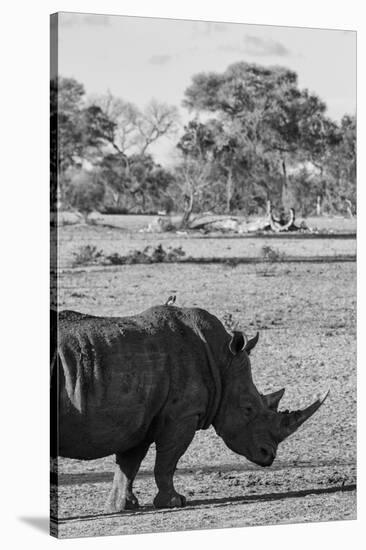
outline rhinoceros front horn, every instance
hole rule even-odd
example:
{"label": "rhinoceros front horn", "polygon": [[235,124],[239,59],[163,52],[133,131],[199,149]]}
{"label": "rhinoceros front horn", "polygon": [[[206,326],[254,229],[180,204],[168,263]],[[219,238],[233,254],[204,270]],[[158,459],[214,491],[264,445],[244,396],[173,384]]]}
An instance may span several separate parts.
{"label": "rhinoceros front horn", "polygon": [[321,395],[310,405],[304,409],[288,412],[290,411],[281,412],[277,413],[281,416],[280,425],[279,436],[281,441],[283,440],[293,433],[307,420],[315,413],[324,402],[327,397],[329,393],[329,389],[328,391]]}

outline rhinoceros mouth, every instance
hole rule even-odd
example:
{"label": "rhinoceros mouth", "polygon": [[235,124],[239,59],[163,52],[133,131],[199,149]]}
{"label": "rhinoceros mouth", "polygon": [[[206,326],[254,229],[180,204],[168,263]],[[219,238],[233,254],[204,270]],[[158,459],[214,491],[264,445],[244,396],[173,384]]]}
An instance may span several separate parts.
{"label": "rhinoceros mouth", "polygon": [[259,466],[264,468],[269,467],[273,464],[275,456],[271,460],[265,461],[255,459],[251,459],[251,463],[252,462]]}
{"label": "rhinoceros mouth", "polygon": [[251,462],[262,467],[267,467],[271,466],[276,456],[275,448],[271,445],[267,444],[260,447],[254,452],[248,450],[247,448],[243,447],[242,441],[240,437],[230,440],[224,438],[225,443],[229,449],[239,455],[244,457]]}
{"label": "rhinoceros mouth", "polygon": [[252,458],[252,461],[256,464],[262,467],[268,467],[272,465],[275,459],[276,455],[275,451],[271,449],[271,451],[264,455],[260,458]]}
{"label": "rhinoceros mouth", "polygon": [[250,452],[245,454],[246,458],[252,462],[262,467],[267,467],[271,466],[274,461],[276,457],[276,450],[273,445],[268,443],[257,447],[254,453]]}

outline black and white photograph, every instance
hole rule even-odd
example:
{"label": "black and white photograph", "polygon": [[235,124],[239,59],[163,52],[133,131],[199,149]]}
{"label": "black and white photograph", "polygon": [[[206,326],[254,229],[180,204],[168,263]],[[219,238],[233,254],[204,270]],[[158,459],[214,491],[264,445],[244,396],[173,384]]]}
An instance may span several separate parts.
{"label": "black and white photograph", "polygon": [[357,198],[356,193],[356,30],[82,13],[60,12],[50,15],[50,432],[50,535],[69,538],[217,529],[356,519],[356,269]]}

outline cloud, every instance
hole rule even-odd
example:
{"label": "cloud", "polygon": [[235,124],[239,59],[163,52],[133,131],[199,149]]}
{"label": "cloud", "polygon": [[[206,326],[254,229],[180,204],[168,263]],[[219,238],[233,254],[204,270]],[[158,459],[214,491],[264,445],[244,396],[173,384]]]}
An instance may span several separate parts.
{"label": "cloud", "polygon": [[252,55],[259,56],[286,56],[290,54],[290,52],[281,42],[275,41],[271,39],[264,39],[256,36],[250,35],[246,35],[244,38],[244,47],[246,52]]}
{"label": "cloud", "polygon": [[169,55],[154,55],[147,61],[151,64],[156,65],[163,65],[167,63],[171,60],[171,56]]}
{"label": "cloud", "polygon": [[282,43],[269,39],[264,39],[251,35],[246,35],[241,43],[236,43],[220,44],[217,49],[224,52],[230,52],[240,54],[242,55],[247,54],[254,56],[287,56],[291,53]]}

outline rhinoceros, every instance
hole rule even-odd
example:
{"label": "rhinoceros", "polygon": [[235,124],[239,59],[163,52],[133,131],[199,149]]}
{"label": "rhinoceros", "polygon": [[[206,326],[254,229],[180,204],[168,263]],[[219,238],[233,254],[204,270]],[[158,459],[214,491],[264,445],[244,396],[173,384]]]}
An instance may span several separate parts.
{"label": "rhinoceros", "polygon": [[200,308],[181,308],[170,304],[151,308],[138,315],[127,317],[99,317],[71,311],[59,312],[57,347],[51,378],[52,404],[58,403],[57,418],[51,443],[52,455],[78,459],[95,459],[115,454],[116,469],[112,487],[105,508],[105,512],[117,512],[138,507],[138,501],[133,492],[133,483],[142,461],[153,441],[157,447],[154,474],[158,491],[153,503],[156,508],[185,506],[186,499],[174,489],[173,478],[180,457],[185,453],[197,430],[204,430],[212,426],[230,449],[261,466],[270,466],[275,458],[278,444],[295,431],[323,404],[327,394],[319,397],[304,410],[278,412],[278,406],[284,390],[265,395],[261,395],[253,383],[249,356],[258,340],[258,334],[250,340],[239,330],[229,334],[217,317]]}

